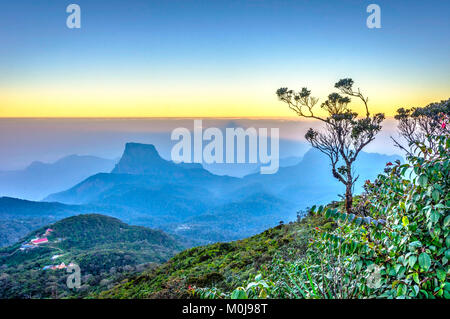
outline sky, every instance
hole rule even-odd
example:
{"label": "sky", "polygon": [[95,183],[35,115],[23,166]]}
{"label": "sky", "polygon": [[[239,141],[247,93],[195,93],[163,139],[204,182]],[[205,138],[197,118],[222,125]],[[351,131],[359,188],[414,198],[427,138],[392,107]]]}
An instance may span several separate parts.
{"label": "sky", "polygon": [[[361,1],[351,0],[327,1],[209,0],[205,1],[181,0],[126,0],[121,1],[83,0],[62,1],[18,0],[0,2],[0,117],[186,117],[283,118],[296,116],[277,100],[275,92],[278,87],[300,88],[306,85],[321,101],[334,90],[334,83],[341,78],[350,77],[366,96],[373,111],[392,116],[398,107],[424,106],[429,103],[449,98],[450,86],[450,38],[449,1],[378,1]],[[66,8],[71,2],[81,6],[81,29],[69,29],[66,25]],[[381,7],[381,29],[370,29],[366,27],[367,7],[372,2]],[[355,100],[351,105],[356,111],[362,111],[363,106]]]}

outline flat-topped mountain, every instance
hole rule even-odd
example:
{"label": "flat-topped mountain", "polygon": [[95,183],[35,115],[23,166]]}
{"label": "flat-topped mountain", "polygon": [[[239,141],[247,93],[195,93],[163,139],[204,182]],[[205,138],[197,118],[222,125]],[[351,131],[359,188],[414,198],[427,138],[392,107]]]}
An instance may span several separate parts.
{"label": "flat-topped mountain", "polygon": [[174,167],[174,163],[164,160],[158,153],[154,145],[150,145],[135,143],[126,143],[125,149],[121,158],[111,173],[116,174],[124,174],[147,175],[163,173],[168,170],[172,170]]}

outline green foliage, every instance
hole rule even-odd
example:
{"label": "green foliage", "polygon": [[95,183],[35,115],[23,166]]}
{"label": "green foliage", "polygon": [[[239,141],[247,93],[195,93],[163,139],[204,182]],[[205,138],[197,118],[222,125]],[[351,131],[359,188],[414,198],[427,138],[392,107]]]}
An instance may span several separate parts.
{"label": "green foliage", "polygon": [[[19,250],[20,243],[0,250],[0,298],[80,298],[112,287],[126,278],[167,260],[183,248],[175,240],[161,231],[135,226],[130,226],[114,218],[95,214],[76,216],[64,219],[55,223],[50,226],[53,230],[48,237],[49,243],[34,249],[23,251]],[[43,266],[59,264],[63,262],[67,265],[72,262],[78,264],[81,270],[81,288],[72,290],[68,288],[66,282],[68,274],[65,269],[57,270],[43,270]],[[47,226],[31,233],[24,240],[28,241],[34,237],[42,235],[49,226]],[[56,260],[51,259],[52,255],[61,255]]]}
{"label": "green foliage", "polygon": [[[450,113],[450,99],[439,102],[432,103],[424,107],[416,107],[409,109],[399,108],[395,117],[398,121],[398,127],[400,135],[409,143],[408,147],[415,146],[417,142],[425,144],[429,147],[434,148],[434,140],[429,136],[435,136],[449,134],[450,128],[448,124]],[[408,153],[411,153],[407,148],[403,146],[397,141],[393,139],[396,145]]]}
{"label": "green foliage", "polygon": [[[341,204],[316,207],[311,208],[317,217],[322,216],[331,221],[334,227],[330,227],[325,223],[315,228],[305,255],[295,258],[275,257],[273,261],[260,276],[246,286],[236,288],[229,293],[214,289],[201,289],[196,291],[197,295],[203,298],[331,298],[450,298],[449,266],[450,250],[450,194],[450,137],[446,135],[433,137],[432,148],[420,143],[416,143],[420,154],[416,156],[410,155],[408,164],[388,163],[384,174],[379,175],[373,183],[366,181],[365,193],[358,198],[359,203],[363,201],[365,214],[358,216],[352,213],[346,213]],[[259,287],[255,291],[248,288]]]}
{"label": "green foliage", "polygon": [[[267,230],[262,233],[246,239],[227,243],[218,243],[190,249],[180,253],[161,266],[134,277],[119,285],[97,296],[104,298],[209,298],[231,298],[232,293],[243,282],[251,281],[244,287],[248,298],[256,298],[261,292],[262,278],[257,277],[258,273],[264,273],[270,265],[274,257],[278,255],[286,257],[292,255],[298,256],[306,251],[312,230],[319,225],[323,225],[325,221],[324,217],[310,215],[299,222],[282,225]],[[236,292],[234,297],[242,297],[244,293]],[[224,294],[223,291],[232,291],[228,294]],[[257,281],[258,285],[249,285]]]}
{"label": "green foliage", "polygon": [[278,288],[270,292],[273,297],[322,298],[359,298],[374,297],[397,298],[450,298],[449,268],[450,246],[449,216],[450,202],[449,188],[450,174],[450,137],[444,136],[433,137],[436,148],[430,148],[421,143],[417,144],[421,155],[409,156],[409,164],[388,166],[384,175],[380,175],[374,183],[366,182],[366,196],[369,216],[361,217],[346,213],[336,209],[319,207],[315,212],[336,221],[339,226],[331,232],[318,228],[306,257],[294,262],[277,261],[274,265],[271,273],[271,279]]}
{"label": "green foliage", "polygon": [[199,297],[203,299],[221,299],[225,298],[230,299],[256,299],[267,298],[269,290],[273,288],[272,286],[273,284],[264,280],[261,274],[258,274],[253,281],[249,282],[246,287],[239,287],[232,291],[231,294],[224,293],[215,288],[212,289],[208,288],[199,288],[194,290],[194,295]]}

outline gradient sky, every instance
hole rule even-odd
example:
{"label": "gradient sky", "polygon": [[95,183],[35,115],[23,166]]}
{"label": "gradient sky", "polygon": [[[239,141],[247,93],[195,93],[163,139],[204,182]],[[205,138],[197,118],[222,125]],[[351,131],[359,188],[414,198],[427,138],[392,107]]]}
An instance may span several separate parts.
{"label": "gradient sky", "polygon": [[[286,106],[278,102],[274,93],[281,86],[296,88],[307,86],[321,99],[333,91],[333,84],[341,77],[351,77],[369,98],[373,110],[392,115],[399,106],[420,106],[450,97],[450,72],[450,2],[433,0],[377,1],[324,1],[210,0],[202,1],[180,0],[124,0],[120,1],[80,0],[62,1],[17,0],[0,2],[0,117],[278,117],[293,116]],[[82,29],[69,30],[65,24],[67,16],[65,9],[70,2],[80,4],[82,12]],[[381,7],[382,29],[366,28],[366,6],[375,2]],[[354,109],[362,110],[360,103],[353,103]]]}

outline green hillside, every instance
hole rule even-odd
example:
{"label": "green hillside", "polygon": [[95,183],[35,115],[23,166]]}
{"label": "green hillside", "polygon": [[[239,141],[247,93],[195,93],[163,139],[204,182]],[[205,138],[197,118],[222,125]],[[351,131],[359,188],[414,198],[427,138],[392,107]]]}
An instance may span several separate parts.
{"label": "green hillside", "polygon": [[[267,230],[262,233],[246,239],[227,243],[218,243],[194,248],[181,252],[164,264],[156,268],[150,269],[139,275],[128,279],[119,285],[109,290],[93,296],[103,298],[184,298],[189,297],[189,286],[202,287],[214,286],[227,290],[237,287],[240,283],[252,278],[260,272],[265,270],[268,265],[272,262],[273,258],[281,255],[286,258],[300,255],[306,250],[311,231],[319,225],[324,225],[324,219],[316,216],[308,216],[300,221],[278,226]],[[329,223],[324,227],[331,228],[334,223]]]}
{"label": "green hillside", "polygon": [[[80,215],[67,218],[33,232],[26,237],[23,242],[0,250],[0,298],[17,298],[82,297],[93,291],[98,291],[110,287],[121,280],[125,276],[131,276],[134,272],[141,271],[156,263],[160,263],[167,260],[183,248],[176,240],[161,231],[135,226],[128,225],[114,218],[95,214]],[[82,277],[82,285],[80,289],[74,290],[68,289],[66,283],[68,273],[64,267],[71,263],[79,265]],[[49,241],[38,245],[29,245],[34,238]],[[59,265],[62,269],[51,269]]]}
{"label": "green hillside", "polygon": [[344,202],[311,208],[307,217],[298,222],[279,226],[247,239],[229,243],[220,243],[191,249],[179,254],[163,265],[131,278],[114,287],[95,296],[105,298],[183,298],[190,297],[213,298],[259,298],[360,299],[371,298],[428,299],[441,298],[450,299],[450,191],[450,139],[447,135],[430,138],[427,145],[418,143],[418,155],[408,155],[408,163],[387,163],[384,172],[373,181],[366,180],[363,194],[354,198],[351,213],[345,210]]}

